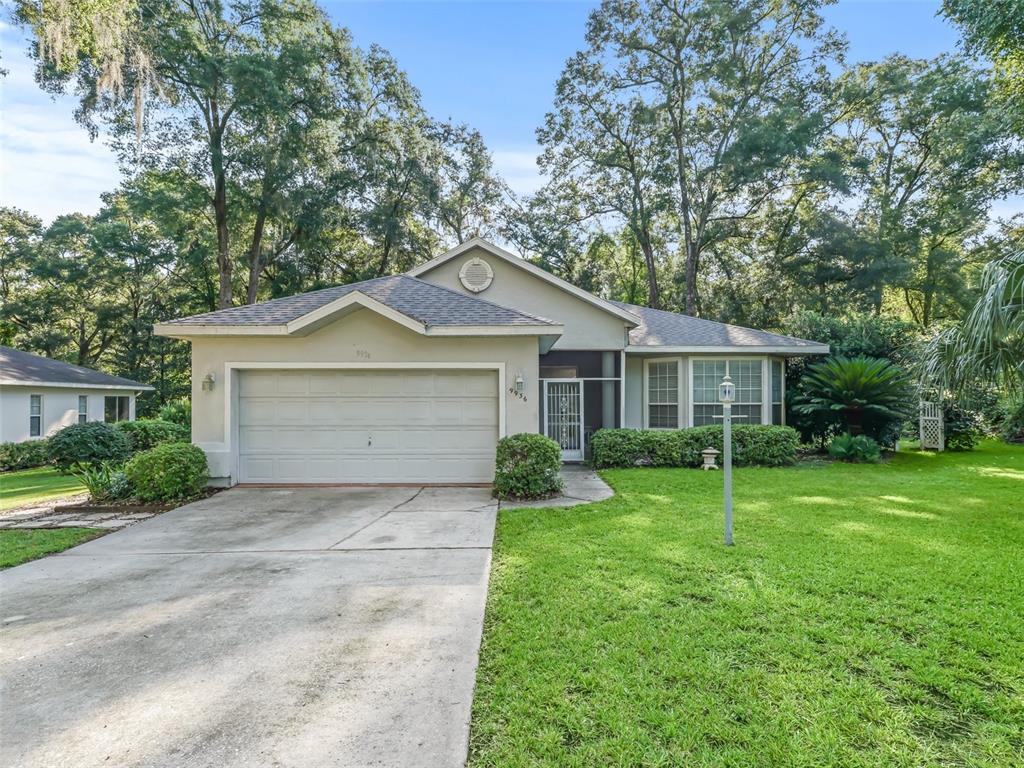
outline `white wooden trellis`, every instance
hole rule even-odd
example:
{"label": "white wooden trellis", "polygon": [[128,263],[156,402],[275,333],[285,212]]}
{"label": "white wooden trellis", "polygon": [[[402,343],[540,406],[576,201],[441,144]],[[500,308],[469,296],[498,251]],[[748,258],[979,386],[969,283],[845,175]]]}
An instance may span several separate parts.
{"label": "white wooden trellis", "polygon": [[919,413],[919,428],[921,448],[939,451],[944,451],[944,428],[943,413],[940,403],[921,401]]}

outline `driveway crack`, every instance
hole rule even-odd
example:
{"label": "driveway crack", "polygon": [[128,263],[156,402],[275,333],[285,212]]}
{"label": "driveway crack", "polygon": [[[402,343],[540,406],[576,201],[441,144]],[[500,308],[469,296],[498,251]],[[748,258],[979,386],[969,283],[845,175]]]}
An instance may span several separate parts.
{"label": "driveway crack", "polygon": [[331,545],[327,549],[332,549],[345,541],[350,539],[381,520],[388,515],[395,511],[400,507],[411,502],[422,493],[425,488],[421,486],[410,497],[388,509],[380,515],[347,535],[340,540]]}

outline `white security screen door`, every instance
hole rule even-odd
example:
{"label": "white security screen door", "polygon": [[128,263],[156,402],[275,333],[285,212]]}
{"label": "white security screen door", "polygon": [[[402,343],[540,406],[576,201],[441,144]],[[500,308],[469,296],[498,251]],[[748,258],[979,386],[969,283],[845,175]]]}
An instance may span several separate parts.
{"label": "white security screen door", "polygon": [[546,382],[545,413],[546,435],[561,445],[563,461],[582,461],[584,456],[583,441],[582,385],[580,381],[552,380]]}

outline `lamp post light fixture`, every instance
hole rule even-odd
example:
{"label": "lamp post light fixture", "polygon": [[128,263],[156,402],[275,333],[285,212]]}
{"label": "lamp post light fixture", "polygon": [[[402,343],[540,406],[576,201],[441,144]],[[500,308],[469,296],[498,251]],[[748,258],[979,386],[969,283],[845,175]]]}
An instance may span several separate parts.
{"label": "lamp post light fixture", "polygon": [[735,398],[735,386],[727,373],[719,386],[719,398],[723,408],[722,418],[723,428],[723,468],[724,490],[724,541],[726,546],[733,546],[732,495],[732,464],[731,423],[732,419],[731,408]]}

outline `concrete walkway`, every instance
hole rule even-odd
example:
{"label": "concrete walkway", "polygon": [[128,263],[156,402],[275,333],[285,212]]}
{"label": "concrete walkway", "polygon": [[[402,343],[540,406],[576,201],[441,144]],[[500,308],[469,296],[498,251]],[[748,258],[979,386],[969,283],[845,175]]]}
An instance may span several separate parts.
{"label": "concrete walkway", "polygon": [[232,489],[53,556],[0,572],[0,676],[4,692],[0,716],[0,765],[28,768],[107,767],[324,768],[330,766],[458,767],[465,761],[471,702],[486,594],[496,508],[487,489]]}
{"label": "concrete walkway", "polygon": [[614,495],[613,491],[594,470],[582,464],[564,464],[561,472],[565,487],[563,494],[556,498],[534,501],[501,501],[501,509],[570,507],[604,500]]}

